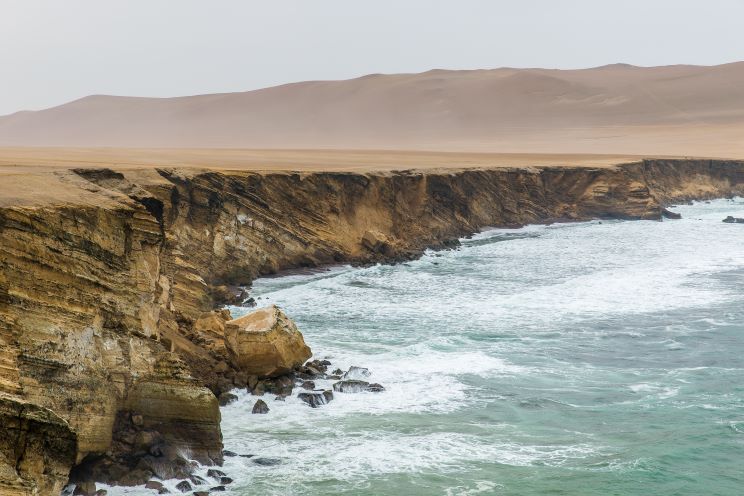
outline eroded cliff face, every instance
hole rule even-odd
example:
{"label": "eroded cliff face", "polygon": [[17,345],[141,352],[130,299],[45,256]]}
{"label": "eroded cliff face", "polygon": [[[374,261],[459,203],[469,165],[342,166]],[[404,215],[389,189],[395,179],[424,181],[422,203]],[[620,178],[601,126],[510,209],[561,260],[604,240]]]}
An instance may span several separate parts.
{"label": "eroded cliff face", "polygon": [[[744,162],[699,160],[681,161],[654,160],[608,168],[571,167],[378,173],[262,173],[173,169],[116,171],[105,169],[67,170],[32,179],[39,184],[80,192],[79,201],[4,203],[0,210],[0,399],[15,408],[30,404],[47,417],[26,430],[41,441],[23,444],[10,422],[0,427],[0,487],[23,487],[28,494],[55,494],[62,485],[67,471],[77,463],[73,476],[137,483],[154,469],[142,460],[186,448],[192,457],[205,463],[221,463],[220,415],[215,394],[246,382],[236,356],[197,325],[217,304],[230,297],[232,286],[249,284],[256,277],[286,269],[334,263],[363,263],[412,258],[428,247],[450,246],[454,239],[485,227],[594,218],[659,219],[664,202],[744,194]],[[62,442],[66,448],[42,461],[22,464],[45,443]]]}

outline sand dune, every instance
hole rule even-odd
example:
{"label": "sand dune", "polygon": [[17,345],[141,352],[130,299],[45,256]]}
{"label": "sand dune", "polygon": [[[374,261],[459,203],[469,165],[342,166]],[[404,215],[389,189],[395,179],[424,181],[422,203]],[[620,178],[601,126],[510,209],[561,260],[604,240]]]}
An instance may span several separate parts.
{"label": "sand dune", "polygon": [[348,148],[550,153],[594,153],[744,157],[744,62],[715,66],[674,66],[643,68],[619,64],[583,70],[504,69],[465,71],[435,70],[419,74],[371,75],[351,80],[304,82],[247,92],[171,98],[148,98],[92,96],[46,110],[0,117],[0,146],[230,147],[235,148]]}

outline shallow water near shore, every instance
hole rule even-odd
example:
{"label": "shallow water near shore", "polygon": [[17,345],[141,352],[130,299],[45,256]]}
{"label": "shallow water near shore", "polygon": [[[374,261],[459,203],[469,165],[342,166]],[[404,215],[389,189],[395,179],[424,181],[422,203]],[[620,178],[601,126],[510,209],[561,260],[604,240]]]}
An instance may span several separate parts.
{"label": "shallow water near shore", "polygon": [[[684,219],[669,221],[603,221],[487,231],[464,241],[459,250],[428,253],[419,260],[394,266],[342,267],[319,273],[258,280],[251,291],[260,304],[278,303],[296,322],[318,358],[329,358],[333,367],[364,366],[373,371],[370,380],[386,386],[384,393],[335,394],[334,402],[313,410],[293,396],[283,403],[264,396],[271,410],[266,416],[249,413],[256,398],[242,393],[237,402],[222,409],[225,449],[254,458],[227,457],[223,470],[234,480],[227,493],[274,495],[452,495],[741,494],[744,480],[744,225],[720,222],[727,214],[744,218],[744,201],[737,199],[675,207]],[[111,488],[109,494],[155,494],[141,488]],[[257,465],[254,457],[274,458],[278,465]],[[233,316],[249,310],[233,309]]]}

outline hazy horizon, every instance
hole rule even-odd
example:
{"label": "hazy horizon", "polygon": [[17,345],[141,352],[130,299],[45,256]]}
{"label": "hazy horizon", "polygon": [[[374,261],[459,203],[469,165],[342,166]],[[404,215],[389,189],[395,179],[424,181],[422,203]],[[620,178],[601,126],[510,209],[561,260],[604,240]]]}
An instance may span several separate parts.
{"label": "hazy horizon", "polygon": [[706,2],[659,0],[652,3],[634,0],[618,5],[603,5],[587,0],[568,0],[559,4],[545,0],[505,1],[466,0],[458,2],[411,0],[403,3],[387,0],[364,4],[332,0],[310,3],[296,0],[274,4],[232,0],[213,5],[187,0],[174,4],[162,1],[97,2],[93,0],[72,0],[64,3],[51,0],[0,0],[0,64],[7,68],[0,97],[0,115],[47,108],[94,94],[125,96],[165,97],[246,91],[308,80],[344,80],[371,74],[419,73],[434,69],[463,70],[513,68],[580,69],[620,63],[645,67],[672,65],[716,65],[740,61],[744,52],[744,41],[737,35],[739,20],[744,17],[744,3],[733,0]]}

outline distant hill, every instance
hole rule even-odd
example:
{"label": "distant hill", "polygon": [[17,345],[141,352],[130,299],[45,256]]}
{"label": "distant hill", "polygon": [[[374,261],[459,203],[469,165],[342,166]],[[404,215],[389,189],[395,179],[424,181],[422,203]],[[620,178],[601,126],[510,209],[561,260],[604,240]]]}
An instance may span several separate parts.
{"label": "distant hill", "polygon": [[513,152],[653,153],[661,154],[744,155],[744,62],[715,66],[669,66],[645,68],[619,64],[581,70],[510,69],[458,71],[434,70],[418,74],[370,75],[351,80],[302,82],[253,91],[170,98],[146,98],[94,95],[46,110],[20,112],[0,118],[0,146],[222,147],[249,148],[358,148],[482,150]]}

